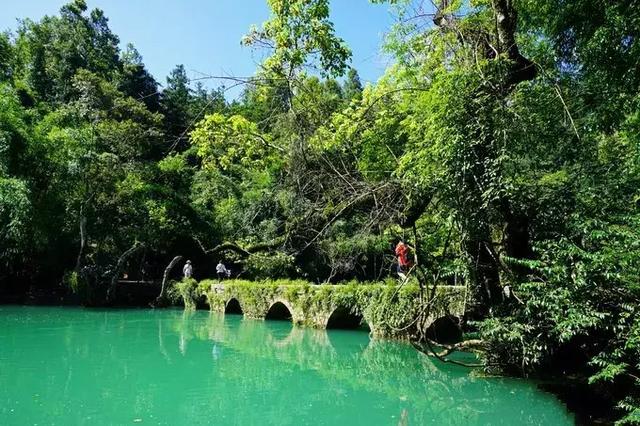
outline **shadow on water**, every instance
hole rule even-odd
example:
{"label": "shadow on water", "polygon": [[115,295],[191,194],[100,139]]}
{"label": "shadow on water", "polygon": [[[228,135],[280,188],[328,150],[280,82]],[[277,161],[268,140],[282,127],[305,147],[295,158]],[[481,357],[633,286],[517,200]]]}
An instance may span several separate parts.
{"label": "shadow on water", "polygon": [[364,330],[353,331],[340,329],[326,330],[327,337],[332,348],[339,357],[344,356],[359,355],[367,348],[371,341],[368,331]]}
{"label": "shadow on water", "polygon": [[287,345],[292,344],[295,337],[300,335],[301,329],[300,327],[294,327],[292,323],[286,320],[277,320],[275,321],[265,322],[265,325],[269,342],[277,347],[281,347]]}

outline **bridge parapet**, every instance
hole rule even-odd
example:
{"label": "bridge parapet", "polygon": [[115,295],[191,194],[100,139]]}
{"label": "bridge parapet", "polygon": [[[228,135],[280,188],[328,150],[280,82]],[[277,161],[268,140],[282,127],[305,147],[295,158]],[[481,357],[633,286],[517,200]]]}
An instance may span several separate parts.
{"label": "bridge parapet", "polygon": [[435,294],[429,303],[423,300],[418,286],[409,284],[401,287],[391,284],[312,285],[303,281],[290,281],[286,280],[262,282],[229,280],[221,283],[215,281],[203,282],[201,288],[206,289],[205,294],[211,310],[223,313],[232,305],[240,309],[245,317],[257,319],[271,318],[290,319],[295,323],[320,328],[355,328],[361,325],[369,328],[373,336],[404,338],[418,331],[425,331],[440,318],[460,318],[464,315],[466,303],[466,290],[464,286],[440,286],[436,288]]}

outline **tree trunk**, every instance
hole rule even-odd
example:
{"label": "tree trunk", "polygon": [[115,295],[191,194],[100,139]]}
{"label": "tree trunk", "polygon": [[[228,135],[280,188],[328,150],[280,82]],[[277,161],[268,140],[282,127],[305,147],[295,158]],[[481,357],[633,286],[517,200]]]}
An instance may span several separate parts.
{"label": "tree trunk", "polygon": [[84,248],[85,250],[87,236],[86,231],[86,225],[87,221],[85,216],[81,212],[81,217],[79,222],[80,242],[80,247],[76,262],[75,271],[79,272],[80,268],[82,265],[82,258],[84,255]]}
{"label": "tree trunk", "polygon": [[[463,247],[471,262],[472,279],[476,283],[480,298],[484,305],[482,310],[489,312],[491,307],[501,303],[503,298],[500,277],[501,255],[493,250],[489,216],[486,211],[474,222],[462,217],[464,231],[469,233]],[[534,79],[538,73],[534,63],[520,54],[516,40],[517,30],[517,13],[513,0],[491,0],[496,24],[496,35],[487,34],[486,40],[497,40],[496,51],[485,49],[484,57],[490,60],[496,58],[496,54],[506,56],[511,62],[510,72],[501,79],[500,84],[504,90],[490,94],[497,97],[505,97],[521,82]],[[504,252],[507,256],[520,259],[532,257],[529,230],[529,220],[526,215],[513,212],[508,199],[503,201],[494,207],[500,211],[505,221],[504,236],[505,248]],[[486,138],[476,149],[475,156],[481,159],[492,158],[496,155],[490,148],[493,144],[493,140]],[[446,8],[449,4],[447,0],[442,0],[440,9],[437,15],[440,21],[434,21],[443,29],[450,27],[453,16],[447,18]],[[465,33],[465,29],[455,27],[465,39],[477,38],[477,33]],[[481,193],[482,188],[475,188],[475,183],[472,181],[463,183],[471,190]],[[526,273],[526,268],[516,267],[512,269],[518,274]],[[481,177],[487,171],[480,169],[473,173]],[[487,229],[473,229],[481,223],[486,223]],[[484,208],[479,201],[476,206],[476,211]]]}
{"label": "tree trunk", "polygon": [[136,242],[131,248],[124,252],[118,260],[116,264],[115,268],[112,274],[111,282],[107,292],[107,302],[111,302],[115,299],[116,293],[117,283],[125,263],[129,257],[130,257],[134,254],[139,250],[144,247],[144,244]]}
{"label": "tree trunk", "polygon": [[164,270],[163,278],[161,287],[161,291],[155,302],[155,306],[162,306],[166,305],[166,296],[167,282],[170,274],[175,265],[182,260],[183,256],[175,256]]}
{"label": "tree trunk", "polygon": [[479,313],[484,315],[493,307],[502,302],[502,288],[500,282],[500,278],[498,261],[493,256],[486,240],[473,238],[465,243],[465,251],[468,255],[472,264],[471,270],[472,276],[472,282],[475,282],[479,298],[483,303]]}
{"label": "tree trunk", "polygon": [[[503,213],[505,219],[504,234],[504,252],[509,258],[516,259],[534,259],[534,254],[531,245],[531,241],[529,229],[529,217],[521,213],[514,213],[506,201]],[[515,274],[517,279],[523,279],[530,269],[525,266],[512,262],[509,269]]]}
{"label": "tree trunk", "polygon": [[517,13],[512,0],[494,0],[493,5],[496,21],[496,25],[499,44],[498,49],[500,53],[506,53],[507,57],[513,62],[513,67],[507,82],[507,86],[514,86],[521,82],[531,80],[537,76],[537,70],[535,64],[520,53],[516,40],[517,24]]}

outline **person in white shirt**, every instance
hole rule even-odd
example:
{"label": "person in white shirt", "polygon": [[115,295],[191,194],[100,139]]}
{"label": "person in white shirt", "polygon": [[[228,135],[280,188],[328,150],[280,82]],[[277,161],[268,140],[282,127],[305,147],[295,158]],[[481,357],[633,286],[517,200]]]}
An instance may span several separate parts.
{"label": "person in white shirt", "polygon": [[220,260],[216,267],[216,272],[219,280],[223,280],[225,278],[230,276],[230,272],[225,266],[222,261],[223,260]]}
{"label": "person in white shirt", "polygon": [[184,278],[191,278],[192,276],[193,269],[190,259],[189,261],[188,259],[183,268],[183,272]]}

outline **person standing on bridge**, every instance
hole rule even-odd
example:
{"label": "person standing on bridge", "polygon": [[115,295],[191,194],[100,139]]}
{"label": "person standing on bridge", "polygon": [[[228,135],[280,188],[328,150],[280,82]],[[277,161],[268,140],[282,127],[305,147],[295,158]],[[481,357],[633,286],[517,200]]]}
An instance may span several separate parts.
{"label": "person standing on bridge", "polygon": [[190,278],[192,277],[193,269],[190,259],[189,261],[188,259],[183,268],[183,272],[184,278]]}
{"label": "person standing on bridge", "polygon": [[409,246],[401,239],[398,243],[395,248],[395,252],[397,259],[397,270],[399,277],[403,280],[407,279],[406,275],[410,269],[411,265],[411,261],[409,259]]}
{"label": "person standing on bridge", "polygon": [[230,276],[230,272],[225,266],[222,260],[220,260],[217,265],[216,268],[216,272],[219,280],[223,280],[225,278]]}

